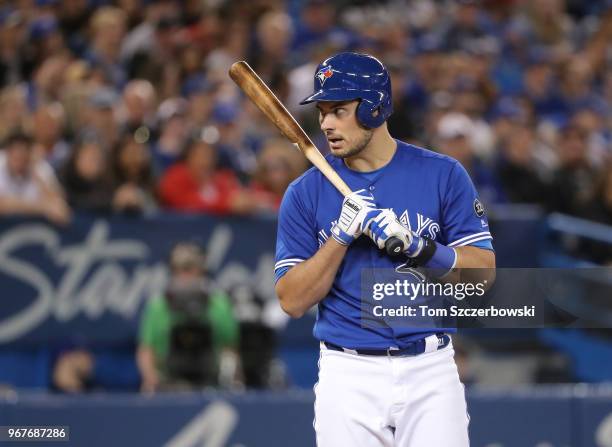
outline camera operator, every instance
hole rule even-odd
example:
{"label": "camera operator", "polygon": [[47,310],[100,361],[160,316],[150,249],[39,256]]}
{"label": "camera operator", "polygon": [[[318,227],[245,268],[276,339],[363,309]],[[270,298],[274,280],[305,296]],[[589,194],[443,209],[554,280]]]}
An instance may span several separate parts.
{"label": "camera operator", "polygon": [[210,386],[231,386],[234,382],[238,368],[238,358],[234,350],[238,344],[239,328],[232,311],[230,301],[224,293],[215,289],[206,274],[204,254],[198,245],[186,241],[176,245],[171,252],[169,262],[171,277],[164,295],[153,299],[148,302],[141,318],[137,362],[142,378],[141,391],[150,393],[158,390],[185,389]]}

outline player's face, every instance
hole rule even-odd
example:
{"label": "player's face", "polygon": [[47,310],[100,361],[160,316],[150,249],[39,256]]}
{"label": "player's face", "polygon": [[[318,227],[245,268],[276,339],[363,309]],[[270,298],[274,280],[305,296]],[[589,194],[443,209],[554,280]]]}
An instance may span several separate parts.
{"label": "player's face", "polygon": [[373,131],[361,127],[357,121],[356,112],[359,103],[357,100],[348,102],[317,102],[317,108],[319,111],[319,120],[322,131],[325,133],[331,152],[335,156],[341,158],[347,158],[357,155],[365,149],[369,143],[372,137]]}

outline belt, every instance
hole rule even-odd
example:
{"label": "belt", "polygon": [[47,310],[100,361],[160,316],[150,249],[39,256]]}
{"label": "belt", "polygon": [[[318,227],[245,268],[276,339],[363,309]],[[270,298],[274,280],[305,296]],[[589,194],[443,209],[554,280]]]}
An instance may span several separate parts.
{"label": "belt", "polygon": [[350,349],[339,346],[329,342],[322,342],[327,349],[360,355],[379,356],[395,356],[399,357],[406,356],[414,356],[429,352],[433,352],[446,347],[450,342],[450,336],[446,334],[435,334],[410,342],[405,348],[371,349]]}

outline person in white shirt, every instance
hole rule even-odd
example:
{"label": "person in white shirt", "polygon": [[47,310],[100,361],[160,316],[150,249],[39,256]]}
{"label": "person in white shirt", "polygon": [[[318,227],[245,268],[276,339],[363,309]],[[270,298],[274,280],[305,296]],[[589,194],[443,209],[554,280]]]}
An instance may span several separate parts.
{"label": "person in white shirt", "polygon": [[51,166],[45,160],[36,160],[33,155],[33,142],[31,137],[22,133],[14,133],[8,137],[0,154],[0,215],[21,215],[42,216],[57,224],[65,224],[69,222],[71,213],[69,208],[65,201],[59,184]]}

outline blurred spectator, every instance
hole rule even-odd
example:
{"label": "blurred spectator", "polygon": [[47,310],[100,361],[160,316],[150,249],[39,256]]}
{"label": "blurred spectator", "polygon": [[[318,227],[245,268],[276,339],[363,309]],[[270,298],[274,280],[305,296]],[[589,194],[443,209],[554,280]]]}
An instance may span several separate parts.
{"label": "blurred spectator", "polygon": [[606,128],[605,119],[605,109],[587,106],[577,109],[571,119],[571,123],[587,135],[588,156],[592,164],[605,164],[608,160],[612,159],[612,141],[610,133],[612,128]]}
{"label": "blurred spectator", "polygon": [[192,139],[187,145],[183,157],[183,161],[174,165],[167,170],[161,179],[159,194],[162,201],[168,208],[180,211],[205,212],[220,214],[237,213],[248,213],[253,211],[256,205],[241,187],[235,175],[230,170],[217,170],[217,155],[213,146],[199,139]]}
{"label": "blurred spectator", "polygon": [[214,287],[210,278],[206,276],[205,258],[200,248],[192,243],[180,242],[172,250],[169,258],[170,282],[163,296],[154,298],[147,303],[141,318],[137,362],[142,378],[142,392],[149,392],[168,389],[222,385],[231,386],[238,377],[238,360],[234,350],[238,347],[239,335],[238,324],[234,317],[229,299],[224,293]]}
{"label": "blurred spectator", "polygon": [[27,97],[26,90],[23,85],[17,85],[3,90],[0,96],[0,116],[2,116],[2,120],[0,120],[0,139],[4,140],[6,138],[17,129],[21,129],[28,116]]}
{"label": "blurred spectator", "polygon": [[34,138],[34,146],[37,157],[47,160],[56,171],[62,166],[69,155],[70,151],[70,146],[63,137],[64,133],[65,115],[63,106],[59,103],[52,103],[38,108],[33,117],[32,130]]}
{"label": "blurred spectator", "polygon": [[289,55],[289,48],[293,34],[293,29],[290,17],[285,12],[279,11],[270,11],[261,16],[256,25],[255,46],[253,53],[250,58],[254,68],[262,78],[269,82],[275,76],[275,71],[284,66],[287,62]]}
{"label": "blurred spectator", "polygon": [[133,29],[136,26],[143,20],[144,6],[142,0],[119,0],[115,3],[126,13],[126,28],[129,30]]}
{"label": "blurred spectator", "polygon": [[552,64],[545,60],[535,60],[527,66],[523,74],[523,86],[525,95],[533,105],[536,113],[544,118],[556,121],[561,121],[564,117],[563,104],[554,83],[554,70]]}
{"label": "blurred spectator", "polygon": [[588,58],[581,56],[574,56],[568,60],[561,71],[560,93],[563,109],[568,116],[581,108],[590,106],[604,108],[605,105],[600,98],[591,88],[594,77],[593,68]]}
{"label": "blurred spectator", "polygon": [[13,133],[4,144],[4,149],[0,154],[0,215],[14,214],[42,216],[57,224],[66,224],[70,219],[70,211],[63,197],[60,186],[50,165],[42,160],[36,160],[33,153],[33,141],[30,137],[22,133]]}
{"label": "blurred spectator", "polygon": [[44,15],[30,22],[29,37],[28,35],[27,44],[24,49],[25,57],[25,65],[26,74],[30,73],[43,61],[51,56],[60,55],[65,51],[65,46],[63,36],[59,29],[57,20],[54,16]]}
{"label": "blurred spectator", "polygon": [[444,32],[442,39],[446,44],[446,49],[450,51],[467,50],[471,51],[483,48],[483,47],[496,45],[494,36],[489,33],[487,27],[487,17],[483,13],[478,1],[476,0],[457,0],[454,5],[453,12],[449,19],[448,27]]}
{"label": "blurred spectator", "polygon": [[3,88],[10,85],[14,85],[22,81],[26,75],[25,70],[24,54],[20,51],[23,47],[26,37],[26,30],[24,24],[24,16],[19,12],[8,7],[1,12],[0,23],[0,87]]}
{"label": "blurred spectator", "polygon": [[122,42],[121,55],[122,61],[126,62],[140,52],[145,53],[151,51],[155,43],[154,36],[156,24],[164,17],[177,17],[179,12],[179,6],[178,2],[167,0],[154,0],[148,1],[144,4],[144,20],[138,25],[130,30],[130,31]]}
{"label": "blurred spectator", "polygon": [[508,134],[500,143],[497,173],[504,190],[505,195],[509,201],[520,203],[534,203],[544,205],[549,201],[550,191],[549,185],[542,179],[537,167],[538,162],[535,157],[535,136],[533,130],[520,124],[512,123]]}
{"label": "blurred spectator", "polygon": [[183,93],[188,101],[188,120],[194,127],[205,126],[210,119],[215,103],[215,97],[219,86],[206,80],[203,75],[200,75],[192,77],[185,82],[182,87]]}
{"label": "blurred spectator", "polygon": [[530,120],[526,110],[516,98],[508,97],[501,97],[491,109],[490,119],[497,142],[502,143],[512,136],[512,133],[516,126],[528,126]]}
{"label": "blurred spectator", "polygon": [[612,225],[612,162],[609,162],[604,168],[595,186],[594,194],[588,204],[583,211],[583,217],[597,221],[607,225]]}
{"label": "blurred spectator", "polygon": [[178,59],[180,65],[179,78],[183,84],[186,80],[201,78],[203,75],[203,54],[200,48],[197,45],[183,44],[178,47],[179,54]]}
{"label": "blurred spectator", "polygon": [[87,27],[91,16],[96,10],[89,7],[87,0],[71,0],[56,3],[58,8],[57,13],[59,20],[59,25],[66,39],[68,47],[77,55],[82,56],[86,50],[88,33]]}
{"label": "blurred spectator", "polygon": [[[200,5],[190,9],[199,9],[199,12],[192,11],[190,14],[187,8],[181,8],[183,22],[185,25],[182,43],[186,45],[194,45],[198,47],[203,55],[209,54],[218,44],[221,39],[222,34],[226,32],[225,25],[228,16],[222,17],[221,8],[209,7],[202,8],[202,4],[200,1]],[[228,9],[240,15],[238,11],[242,5],[230,4]],[[264,6],[268,10],[271,6]],[[257,7],[257,1],[254,6]]]}
{"label": "blurred spectator", "polygon": [[337,52],[337,48],[328,45],[324,45],[317,50],[312,51],[311,57],[306,61],[296,67],[290,67],[287,76],[288,88],[289,90],[286,105],[289,111],[304,122],[304,119],[307,115],[314,115],[313,108],[305,107],[298,103],[312,92],[313,74],[321,60],[324,60],[329,54],[333,54]]}
{"label": "blurred spectator", "polygon": [[27,103],[30,111],[36,110],[38,106],[51,102],[60,101],[61,99],[62,88],[64,84],[64,74],[70,62],[68,55],[63,54],[50,57],[43,61],[36,70],[27,85]]}
{"label": "blurred spectator", "polygon": [[[179,62],[176,57],[178,48],[180,33],[178,33],[180,23],[176,15],[159,15],[154,23],[154,29],[148,41],[137,44],[135,50],[124,48],[123,57],[130,77],[145,79],[151,82],[155,87],[160,98],[164,99],[174,96],[179,93],[180,73]],[[173,59],[176,63],[167,63]],[[143,30],[149,32],[148,27]]]}
{"label": "blurred spectator", "polygon": [[453,109],[464,114],[471,119],[471,137],[472,149],[476,155],[484,161],[488,161],[492,159],[494,154],[494,135],[490,125],[484,120],[484,115],[489,106],[487,99],[483,93],[486,90],[480,86],[476,89],[470,88],[456,92],[454,98],[453,105]]}
{"label": "blurred spectator", "polygon": [[293,39],[292,49],[299,53],[307,52],[323,42],[327,40],[340,39],[344,40],[343,44],[347,44],[346,32],[337,26],[336,13],[336,7],[334,3],[318,0],[308,0],[304,5],[300,14],[300,19],[297,24]]}
{"label": "blurred spectator", "polygon": [[155,181],[148,147],[138,137],[138,133],[125,135],[112,152],[110,166],[113,178],[114,193],[113,198],[113,209],[120,212],[137,214],[148,213],[156,210],[155,191]]}
{"label": "blurred spectator", "polygon": [[108,178],[108,157],[100,142],[91,138],[82,140],[76,145],[61,172],[61,179],[67,194],[68,203],[75,209],[97,213],[109,213],[111,209],[113,195],[112,186]]}
{"label": "blurred spectator", "polygon": [[535,50],[548,52],[557,61],[563,58],[572,49],[569,38],[572,34],[573,22],[564,10],[564,0],[535,0],[524,5],[524,14],[517,14],[510,24],[513,31],[519,36],[522,43],[530,46]]}
{"label": "blurred spectator", "polygon": [[478,191],[481,199],[484,203],[488,204],[504,202],[506,199],[500,185],[493,172],[474,154],[473,144],[471,139],[473,135],[473,123],[466,115],[457,113],[449,113],[441,117],[437,125],[436,143],[436,149],[440,152],[453,158],[460,162],[468,172]]}
{"label": "blurred spectator", "polygon": [[94,91],[89,98],[88,105],[86,125],[84,131],[92,134],[102,141],[106,150],[116,144],[119,138],[119,127],[115,115],[115,108],[119,101],[119,97],[113,89],[103,87]]}
{"label": "blurred spectator", "polygon": [[124,36],[126,28],[126,15],[124,11],[118,8],[110,6],[103,6],[96,11],[90,21],[92,37],[91,47],[86,56],[87,59],[94,68],[100,72],[104,83],[119,88],[123,87],[127,79],[127,75],[120,61],[120,51],[122,40]]}
{"label": "blurred spectator", "polygon": [[152,152],[154,168],[158,175],[162,175],[167,169],[179,160],[190,130],[186,117],[187,111],[187,104],[185,100],[181,98],[172,98],[166,100],[159,106],[158,113],[159,139],[152,145]]}
{"label": "blurred spectator", "polygon": [[214,127],[218,134],[218,137],[215,145],[219,153],[219,164],[222,168],[226,168],[230,169],[236,173],[241,181],[245,181],[252,176],[256,168],[256,156],[254,148],[248,145],[244,137],[240,119],[240,111],[238,105],[234,103],[224,102],[226,103],[218,103],[213,111],[212,120]]}
{"label": "blurred spectator", "polygon": [[[120,121],[122,125],[122,133],[126,132],[131,133],[138,131],[145,132],[147,138],[152,138],[155,126],[156,102],[156,96],[155,91],[151,83],[145,80],[135,79],[127,83],[123,92],[122,101],[122,107],[120,115]],[[141,136],[145,137],[145,133]]]}
{"label": "blurred spectator", "polygon": [[[605,225],[612,225],[612,163],[609,162],[600,173],[600,175],[595,184],[592,195],[589,199],[583,206],[580,212],[580,216],[587,219],[590,219]],[[612,266],[612,245],[608,244],[603,244],[598,241],[586,239],[583,239],[578,242],[577,247],[573,247],[572,254],[580,258],[602,265]]]}
{"label": "blurred spectator", "polygon": [[581,215],[594,194],[598,173],[597,169],[592,166],[588,157],[587,135],[580,129],[573,125],[567,125],[560,130],[557,143],[560,167],[556,173],[553,183],[553,194],[549,204],[551,209],[561,212],[576,215]]}
{"label": "blurred spectator", "polygon": [[257,168],[250,186],[251,195],[258,205],[259,212],[276,213],[280,205],[284,193],[289,184],[305,170],[306,166],[305,159],[298,149],[282,138],[268,141],[257,156]]}
{"label": "blurred spectator", "polygon": [[[444,66],[443,55],[441,52],[441,44],[437,39],[427,36],[416,41],[413,50],[415,54],[412,60],[412,67],[408,82],[406,94],[407,100],[413,107],[424,108],[430,106],[450,106],[450,99],[446,90],[439,82],[440,75]],[[431,97],[436,90],[439,98],[436,102],[436,97]],[[444,103],[441,103],[441,95],[445,93]]]}
{"label": "blurred spectator", "polygon": [[227,74],[231,64],[238,60],[242,60],[246,59],[246,53],[248,48],[250,31],[248,24],[243,18],[232,18],[226,25],[227,32],[222,34],[219,46],[211,51],[206,58],[205,64],[208,68],[209,78],[214,81],[222,81],[227,79]]}
{"label": "blurred spectator", "polygon": [[61,102],[64,108],[65,114],[65,126],[66,138],[71,142],[88,124],[88,112],[89,102],[94,89],[100,88],[95,79],[91,68],[87,62],[80,59],[71,62],[67,67],[63,75],[64,86],[61,93]]}

